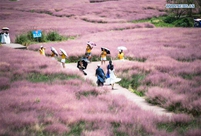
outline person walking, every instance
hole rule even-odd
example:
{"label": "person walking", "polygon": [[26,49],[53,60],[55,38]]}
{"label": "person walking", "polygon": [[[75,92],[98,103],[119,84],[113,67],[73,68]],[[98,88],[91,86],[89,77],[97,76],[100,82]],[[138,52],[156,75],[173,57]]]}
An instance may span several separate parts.
{"label": "person walking", "polygon": [[51,57],[55,58],[53,57],[58,56],[58,54],[55,48],[53,47],[51,47],[51,53],[52,51]]}
{"label": "person walking", "polygon": [[60,53],[61,58],[61,62],[64,69],[65,68],[65,64],[67,56],[67,53],[65,52],[66,51],[60,48],[61,54]]}
{"label": "person walking", "polygon": [[89,59],[87,60],[91,61],[91,52],[93,48],[94,45],[95,47],[95,44],[90,42],[88,42],[87,45],[85,53],[85,56]]}
{"label": "person walking", "polygon": [[103,63],[104,65],[107,58],[105,57],[107,57],[107,53],[105,49],[103,49],[101,55],[100,54],[101,58],[101,66]]}
{"label": "person walking", "polygon": [[117,78],[114,71],[116,71],[114,69],[114,65],[111,65],[109,69],[109,73],[110,77],[106,79],[106,83],[112,86],[112,90],[114,90],[114,85],[115,83],[120,81],[121,79],[122,78]]}
{"label": "person walking", "polygon": [[112,61],[110,59],[108,66],[107,64],[107,69],[106,78],[109,78],[110,76],[109,70],[112,65]]}
{"label": "person walking", "polygon": [[88,75],[87,74],[85,71],[87,67],[88,63],[89,62],[87,58],[83,57],[82,59],[77,62],[77,67],[84,75]]}
{"label": "person walking", "polygon": [[97,67],[95,75],[97,76],[97,82],[98,86],[103,86],[105,81],[105,74],[103,70],[100,66],[100,64],[98,64]]}

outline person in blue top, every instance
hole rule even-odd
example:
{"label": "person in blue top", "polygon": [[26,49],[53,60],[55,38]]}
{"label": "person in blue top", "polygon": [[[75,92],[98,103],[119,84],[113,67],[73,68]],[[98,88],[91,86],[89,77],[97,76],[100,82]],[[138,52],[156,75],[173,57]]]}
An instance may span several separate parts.
{"label": "person in blue top", "polygon": [[97,67],[95,75],[97,76],[97,82],[98,86],[103,86],[105,81],[105,74],[102,68],[100,68],[100,64],[98,64]]}

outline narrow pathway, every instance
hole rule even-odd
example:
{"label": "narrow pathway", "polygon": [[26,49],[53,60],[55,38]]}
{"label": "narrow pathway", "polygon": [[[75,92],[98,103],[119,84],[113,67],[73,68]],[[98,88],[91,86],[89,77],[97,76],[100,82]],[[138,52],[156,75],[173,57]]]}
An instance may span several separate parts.
{"label": "narrow pathway", "polygon": [[[156,106],[150,104],[146,102],[144,98],[137,95],[129,91],[128,89],[124,88],[117,84],[116,83],[113,91],[111,88],[111,86],[108,86],[109,89],[111,89],[110,93],[118,95],[122,95],[126,97],[129,100],[133,102],[141,108],[141,109],[151,111],[159,115],[172,116],[170,115],[174,114],[169,112],[163,108]],[[87,72],[87,76],[85,76],[83,75],[85,79],[87,79],[92,80],[96,85],[96,81],[97,79],[95,75],[95,71],[97,67],[97,64],[100,64],[100,62],[91,62],[93,63],[89,63],[86,72]],[[75,63],[70,63],[66,64],[66,69],[75,69],[75,67],[77,71],[80,72],[77,68],[77,64]],[[100,66],[102,67],[106,67],[106,63],[104,66]]]}
{"label": "narrow pathway", "polygon": [[27,47],[20,44],[12,43],[8,44],[0,44],[3,46],[16,49],[27,49]]}

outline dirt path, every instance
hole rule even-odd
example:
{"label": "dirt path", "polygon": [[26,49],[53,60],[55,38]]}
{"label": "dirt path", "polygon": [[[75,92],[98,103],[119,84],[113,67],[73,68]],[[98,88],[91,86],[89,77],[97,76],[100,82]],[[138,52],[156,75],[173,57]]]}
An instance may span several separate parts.
{"label": "dirt path", "polygon": [[[138,105],[141,109],[151,111],[159,115],[163,115],[170,116],[174,113],[171,113],[160,107],[152,105],[146,102],[144,98],[142,97],[140,97],[133,93],[128,90],[129,89],[124,88],[117,84],[116,83],[113,91],[111,88],[111,86],[106,85],[109,89],[109,90],[111,89],[110,93],[117,95],[122,95],[126,97],[129,100],[133,102]],[[93,63],[89,63],[86,72],[87,72],[87,76],[85,76],[83,75],[85,79],[87,79],[92,80],[96,85],[96,81],[97,79],[95,75],[95,71],[97,67],[97,64],[100,64],[100,62],[91,62]],[[77,64],[75,63],[69,63],[67,64],[66,65],[66,69],[74,69],[79,72],[80,72],[77,68]],[[107,66],[107,64],[104,65],[100,67],[102,67],[102,68]]]}

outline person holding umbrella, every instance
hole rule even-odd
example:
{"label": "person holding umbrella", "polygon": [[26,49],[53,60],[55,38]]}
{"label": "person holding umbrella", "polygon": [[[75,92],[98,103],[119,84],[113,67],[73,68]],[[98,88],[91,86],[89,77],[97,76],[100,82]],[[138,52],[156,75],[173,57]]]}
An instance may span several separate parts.
{"label": "person holding umbrella", "polygon": [[123,50],[119,50],[118,57],[119,60],[124,60],[124,55]]}
{"label": "person holding umbrella", "polygon": [[57,50],[53,47],[51,47],[51,53],[52,51],[51,57],[59,56],[58,55],[58,54]]}
{"label": "person holding umbrella", "polygon": [[86,51],[85,52],[85,56],[89,59],[87,60],[91,61],[91,50],[94,48],[92,47],[97,45],[96,44],[92,42],[88,41],[87,44]]}
{"label": "person holding umbrella", "polygon": [[123,46],[119,46],[117,49],[119,50],[118,57],[119,60],[124,60],[124,52],[122,51],[127,50],[127,48]]}
{"label": "person holding umbrella", "polygon": [[45,56],[45,50],[46,48],[41,45],[39,50],[40,54]]}
{"label": "person holding umbrella", "polygon": [[61,54],[60,53],[61,58],[61,62],[64,69],[65,68],[65,64],[66,60],[65,60],[67,57],[67,53],[65,52],[66,51],[60,48]]}
{"label": "person holding umbrella", "polygon": [[102,51],[100,57],[101,55],[101,65],[106,63],[104,62],[107,60],[106,56],[107,58],[107,53],[105,48],[102,48]]}

